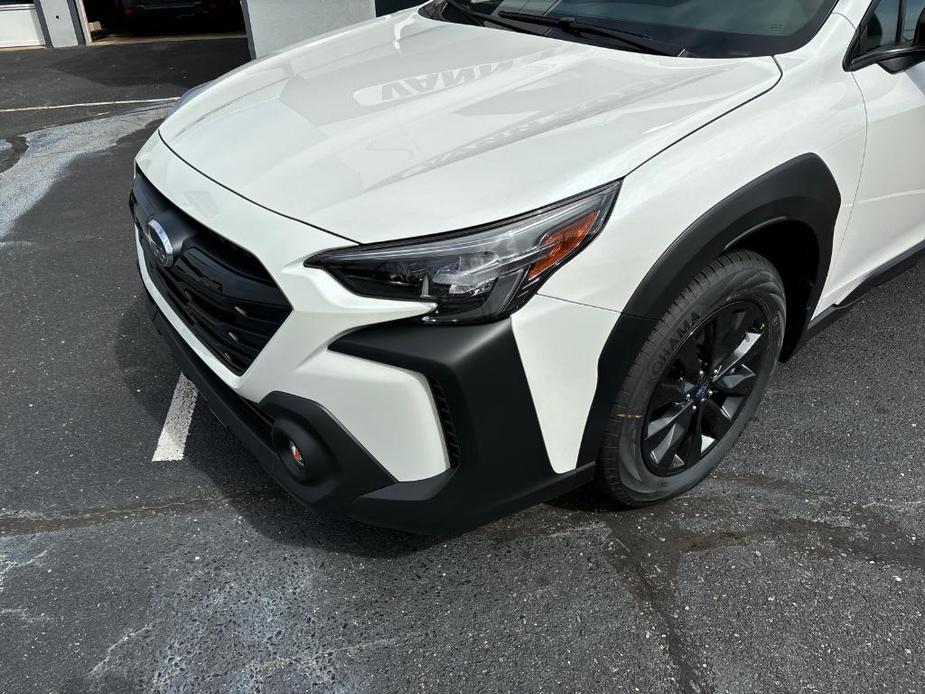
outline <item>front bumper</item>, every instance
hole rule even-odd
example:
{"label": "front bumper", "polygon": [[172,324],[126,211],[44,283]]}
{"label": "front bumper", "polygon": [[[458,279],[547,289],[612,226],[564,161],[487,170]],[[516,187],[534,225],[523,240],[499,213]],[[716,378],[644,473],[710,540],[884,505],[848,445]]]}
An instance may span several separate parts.
{"label": "front bumper", "polygon": [[[338,336],[376,323],[400,320],[426,312],[426,305],[366,298],[352,294],[324,271],[304,268],[304,259],[319,252],[349,244],[343,239],[263,209],[207,179],[169,151],[155,134],[138,156],[138,166],[152,186],[174,207],[177,213],[209,230],[221,230],[221,237],[256,257],[287,299],[292,311],[243,374],[234,372],[201,341],[152,280],[136,228],[136,247],[143,283],[168,322],[205,365],[233,392],[250,402],[259,403],[275,392],[285,392],[321,403],[397,481],[411,481],[432,478],[450,468],[435,406],[427,381],[417,373],[332,352],[328,347]],[[158,218],[170,229],[174,219],[157,214]]]}
{"label": "front bumper", "polygon": [[[367,298],[352,294],[325,271],[304,267],[305,258],[352,242],[262,208],[205,177],[174,154],[156,133],[137,156],[137,167],[178,213],[254,255],[287,299],[292,311],[247,369],[237,374],[200,341],[153,282],[136,226],[136,246],[142,280],[154,304],[154,319],[189,378],[198,384],[216,412],[286,489],[309,506],[404,530],[440,534],[457,532],[564,492],[591,479],[594,454],[578,456],[582,433],[597,383],[597,358],[617,314],[538,295],[509,320],[482,326],[432,326],[406,321],[428,311],[427,304]],[[314,478],[298,479],[290,474],[273,439],[285,432],[305,450],[314,451]]]}
{"label": "front bumper", "polygon": [[[349,335],[332,344],[332,350],[420,370],[429,378],[439,398],[444,427],[455,443],[455,464],[444,473],[421,481],[397,482],[322,404],[276,391],[268,395],[255,407],[224,384],[184,341],[152,300],[149,308],[154,325],[167,342],[178,364],[225,426],[236,435],[276,481],[301,502],[314,509],[343,514],[360,521],[409,532],[438,535],[455,534],[564,493],[592,480],[593,463],[559,475],[550,467],[509,322],[466,328],[399,325],[376,326]],[[307,479],[297,479],[285,461],[287,441],[293,440],[306,455]]]}

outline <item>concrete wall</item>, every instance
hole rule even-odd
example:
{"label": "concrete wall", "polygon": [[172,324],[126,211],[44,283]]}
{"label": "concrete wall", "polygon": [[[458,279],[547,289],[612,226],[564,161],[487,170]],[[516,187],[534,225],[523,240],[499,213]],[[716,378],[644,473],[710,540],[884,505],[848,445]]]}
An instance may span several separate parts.
{"label": "concrete wall", "polygon": [[423,3],[425,0],[245,0],[245,13],[252,54],[257,57],[311,37],[383,14]]}

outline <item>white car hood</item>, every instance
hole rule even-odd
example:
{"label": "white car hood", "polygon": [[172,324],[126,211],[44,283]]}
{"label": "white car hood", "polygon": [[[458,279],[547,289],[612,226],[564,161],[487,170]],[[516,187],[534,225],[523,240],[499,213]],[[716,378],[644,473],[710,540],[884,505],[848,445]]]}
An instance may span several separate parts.
{"label": "white car hood", "polygon": [[201,173],[263,207],[364,244],[465,228],[524,213],[619,178],[691,132],[774,87],[781,74],[773,58],[706,60],[651,56],[494,29],[440,22],[406,11],[293,47],[233,72],[185,104],[159,128],[167,146]]}

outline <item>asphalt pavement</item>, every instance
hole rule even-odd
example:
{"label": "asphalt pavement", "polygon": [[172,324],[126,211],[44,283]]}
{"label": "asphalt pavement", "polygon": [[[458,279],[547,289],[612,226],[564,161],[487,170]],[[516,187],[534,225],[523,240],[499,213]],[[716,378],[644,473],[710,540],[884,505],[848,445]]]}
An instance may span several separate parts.
{"label": "asphalt pavement", "polygon": [[[148,320],[134,260],[127,201],[133,156],[166,113],[162,105],[112,104],[104,108],[0,112],[0,692],[573,692],[577,693],[922,692],[925,687],[925,514],[925,404],[921,393],[925,368],[925,265],[876,291],[777,373],[765,402],[729,461],[706,483],[685,497],[645,511],[616,511],[588,488],[453,539],[411,537],[305,511],[282,493],[201,404],[195,409],[183,461],[152,461],[179,374]],[[0,53],[0,108],[173,97],[247,59],[243,40]]]}

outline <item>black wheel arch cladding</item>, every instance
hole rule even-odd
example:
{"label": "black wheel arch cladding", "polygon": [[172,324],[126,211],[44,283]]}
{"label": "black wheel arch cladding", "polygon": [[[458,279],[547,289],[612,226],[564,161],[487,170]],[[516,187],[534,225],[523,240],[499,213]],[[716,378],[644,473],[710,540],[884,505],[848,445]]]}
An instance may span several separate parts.
{"label": "black wheel arch cladding", "polygon": [[824,161],[815,154],[806,154],[786,162],[744,186],[720,202],[689,226],[661,256],[649,271],[626,305],[602,350],[598,364],[598,380],[579,450],[578,465],[595,462],[613,401],[639,351],[656,323],[699,272],[713,260],[771,224],[780,224],[782,235],[785,229],[809,228],[814,236],[817,248],[815,275],[809,279],[808,301],[802,316],[791,316],[800,323],[789,334],[782,353],[784,359],[794,352],[805,332],[819,300],[831,261],[835,226],[842,199],[838,185]]}

